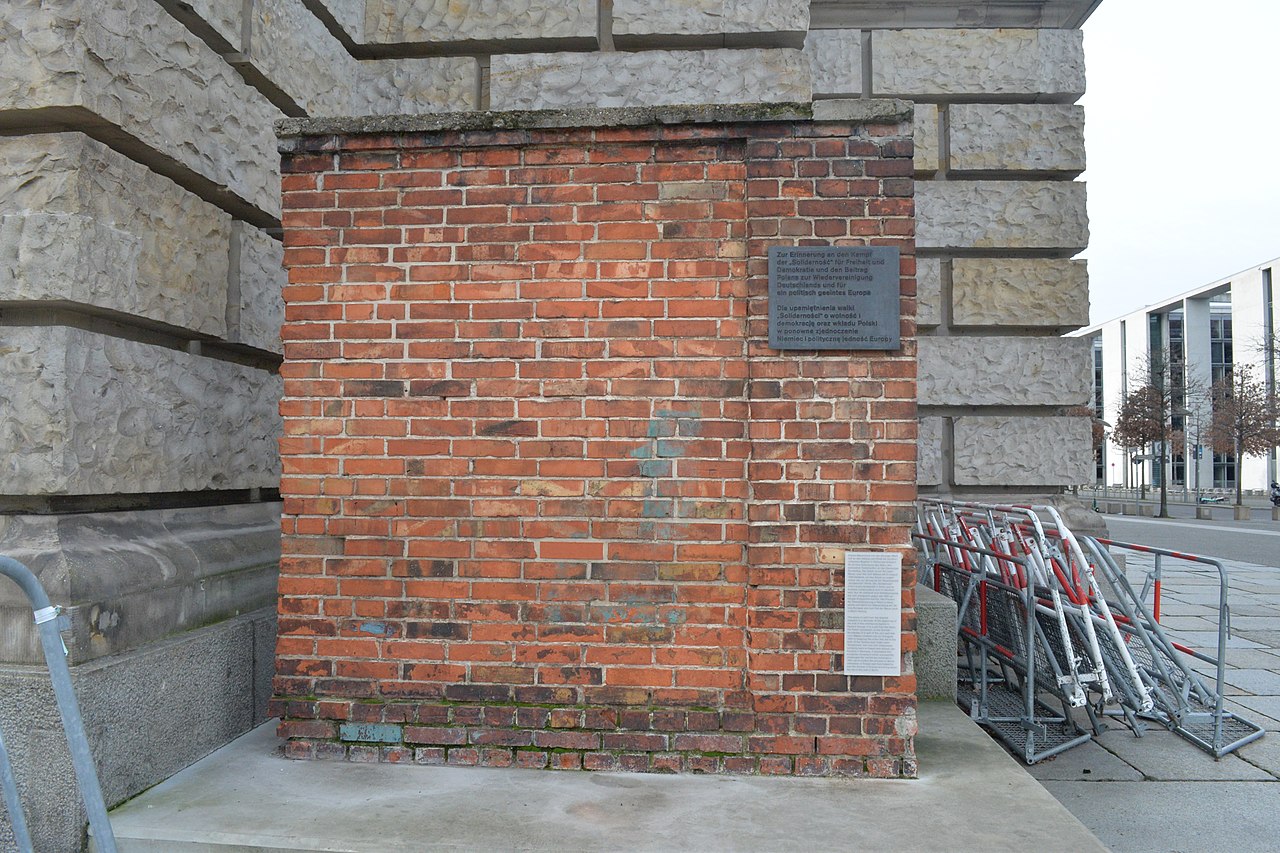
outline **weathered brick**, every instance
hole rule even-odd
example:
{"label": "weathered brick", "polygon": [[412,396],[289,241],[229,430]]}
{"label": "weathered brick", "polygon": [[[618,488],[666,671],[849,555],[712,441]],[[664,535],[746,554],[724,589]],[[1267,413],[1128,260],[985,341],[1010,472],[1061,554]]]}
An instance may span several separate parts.
{"label": "weathered brick", "polygon": [[[500,132],[338,141],[322,181],[286,160],[292,218],[286,234],[287,300],[285,539],[279,687],[327,700],[286,705],[298,722],[342,721],[355,744],[386,744],[377,755],[439,764],[707,772],[870,774],[860,757],[906,754],[900,733],[867,725],[868,697],[909,695],[909,680],[851,679],[840,672],[841,566],[846,546],[907,550],[915,469],[914,273],[911,127],[894,122],[865,128],[833,121]],[[903,352],[800,352],[767,349],[767,247],[816,234],[851,243],[901,246]],[[406,188],[393,225],[386,180]],[[815,738],[831,738],[831,758],[815,755]]]}

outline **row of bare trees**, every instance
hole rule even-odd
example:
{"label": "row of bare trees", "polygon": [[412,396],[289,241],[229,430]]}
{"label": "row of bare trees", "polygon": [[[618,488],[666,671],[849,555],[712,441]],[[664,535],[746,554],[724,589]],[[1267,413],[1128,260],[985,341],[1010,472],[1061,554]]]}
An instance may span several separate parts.
{"label": "row of bare trees", "polygon": [[[1243,502],[1241,468],[1243,457],[1270,454],[1280,443],[1280,398],[1257,377],[1250,365],[1238,364],[1205,389],[1185,380],[1180,368],[1165,357],[1152,357],[1123,400],[1115,423],[1109,432],[1114,443],[1128,449],[1154,448],[1153,460],[1161,473],[1159,516],[1167,517],[1170,453],[1182,453],[1186,456],[1193,445],[1205,444],[1217,453],[1228,455],[1235,461],[1236,505]],[[1202,435],[1193,436],[1194,444],[1189,446],[1184,426],[1190,417],[1205,424]]]}

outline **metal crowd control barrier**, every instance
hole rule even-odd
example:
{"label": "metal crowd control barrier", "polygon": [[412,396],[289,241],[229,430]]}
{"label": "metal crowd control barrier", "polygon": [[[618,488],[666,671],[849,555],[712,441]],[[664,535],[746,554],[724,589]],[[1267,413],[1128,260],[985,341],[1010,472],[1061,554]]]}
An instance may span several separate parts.
{"label": "metal crowd control barrier", "polygon": [[[1152,651],[1152,657],[1143,668],[1152,681],[1157,701],[1153,716],[1156,721],[1218,758],[1264,735],[1263,727],[1224,709],[1225,661],[1230,619],[1227,572],[1222,563],[1213,558],[1102,538],[1086,538],[1099,566],[1113,587],[1125,589],[1116,599],[1121,606],[1134,600],[1141,604],[1152,594],[1152,606],[1149,613],[1143,607],[1125,615],[1125,632],[1144,636],[1142,646]],[[1159,624],[1163,556],[1215,568],[1219,582],[1218,620],[1215,657],[1172,642]],[[1153,565],[1140,592],[1135,593],[1113,554],[1117,551],[1153,555]],[[1215,665],[1215,678],[1212,688],[1184,661],[1187,656]]]}
{"label": "metal crowd control barrier", "polygon": [[[1083,742],[1101,731],[1100,716],[1121,716],[1137,737],[1145,731],[1144,719],[1158,722],[1219,758],[1263,734],[1262,728],[1222,708],[1227,586],[1225,570],[1214,560],[1073,534],[1053,507],[1002,505],[928,499],[919,502],[915,537],[922,554],[922,578],[958,603],[960,641],[965,659],[958,696],[974,719],[990,728],[1031,764]],[[1217,566],[1222,583],[1218,658],[1214,659],[1174,645],[1144,605],[1145,594],[1156,584],[1158,613],[1159,556],[1165,554]],[[1156,554],[1156,568],[1142,594],[1135,593],[1108,547]],[[1211,687],[1185,662],[1187,653],[1218,665],[1217,685]],[[1098,577],[1108,586],[1111,597],[1105,596]]]}
{"label": "metal crowd control barrier", "polygon": [[[66,619],[51,602],[35,575],[24,565],[8,557],[0,556],[0,574],[9,577],[21,587],[31,604],[67,740],[74,769],[97,849],[103,853],[116,853],[117,849],[71,680],[66,658],[67,652],[60,633],[67,627]],[[0,739],[0,785],[16,842],[21,853],[33,853],[33,847],[8,754]]]}

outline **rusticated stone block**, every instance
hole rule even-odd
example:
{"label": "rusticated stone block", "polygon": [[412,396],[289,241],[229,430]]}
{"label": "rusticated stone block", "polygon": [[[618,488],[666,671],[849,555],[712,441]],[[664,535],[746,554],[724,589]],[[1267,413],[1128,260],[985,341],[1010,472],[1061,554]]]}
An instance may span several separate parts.
{"label": "rusticated stone block", "polygon": [[352,115],[407,115],[471,110],[478,108],[479,79],[480,73],[478,61],[471,57],[439,57],[358,62],[348,112]]}
{"label": "rusticated stone block", "polygon": [[300,0],[255,0],[251,19],[253,31],[245,61],[267,77],[311,115],[397,114],[471,109],[477,106],[479,64],[471,57],[357,61]]}
{"label": "rusticated stone block", "polygon": [[7,212],[0,225],[0,301],[65,301],[125,313],[216,336],[225,334],[230,216],[160,175],[79,133],[0,138],[0,203]]}
{"label": "rusticated stone block", "polygon": [[183,5],[190,7],[191,11],[208,25],[235,51],[243,51],[246,46],[243,41],[243,15],[248,4],[242,0],[183,0]]}
{"label": "rusticated stone block", "polygon": [[623,107],[683,104],[710,104],[804,102],[811,98],[808,63],[800,51],[785,49],[666,51],[503,55],[492,57],[490,102],[494,110],[519,110],[576,107]]}
{"label": "rusticated stone block", "polygon": [[1085,80],[1082,35],[1079,30],[1026,29],[909,29],[876,31],[873,35],[872,91],[878,96],[940,96],[973,95],[1023,96],[1040,101],[1073,103],[1085,90]]}
{"label": "rusticated stone block", "polygon": [[919,402],[920,406],[1043,405],[1081,405],[1088,401],[1090,387],[1088,341],[1080,338],[1028,337],[950,337],[919,337]]}
{"label": "rusticated stone block", "polygon": [[10,491],[26,495],[133,493],[272,487],[279,481],[279,463],[276,446],[281,427],[276,409],[281,390],[280,377],[264,371],[73,328],[59,327],[11,327],[0,330],[0,372],[8,378],[12,397],[0,419],[0,445],[10,449],[4,462]]}
{"label": "rusticated stone block", "polygon": [[278,353],[283,351],[280,332],[283,319],[283,288],[287,278],[283,265],[283,248],[281,243],[260,230],[243,223],[232,238],[238,242],[238,311],[236,327],[229,336],[236,341]]}
{"label": "rusticated stone block", "polygon": [[953,326],[995,326],[1076,327],[1088,324],[1089,302],[1087,264],[1081,260],[1028,259],[958,259],[953,263],[952,290]]}
{"label": "rusticated stone block", "polygon": [[805,38],[804,53],[809,59],[814,94],[820,96],[859,96],[863,90],[862,69],[862,43],[860,30],[812,30]]}
{"label": "rusticated stone block", "polygon": [[949,108],[949,169],[954,172],[976,171],[981,172],[1018,171],[1079,173],[1085,169],[1084,108],[1069,104],[955,104]]}
{"label": "rusticated stone block", "polygon": [[914,165],[917,173],[927,175],[937,171],[940,167],[941,153],[938,105],[917,102],[914,113]]}
{"label": "rusticated stone block", "polygon": [[597,0],[473,0],[463,3],[434,0],[367,0],[364,31],[367,41],[375,43],[435,43],[482,42],[486,43],[527,42],[534,40],[565,41],[594,45],[598,36]]}
{"label": "rusticated stone block", "polygon": [[740,34],[774,34],[790,38],[781,45],[794,41],[798,47],[809,27],[809,3],[805,0],[614,0],[611,31],[620,44],[645,40],[649,37],[721,35],[731,37]]}
{"label": "rusticated stone block", "polygon": [[922,326],[937,326],[943,321],[942,311],[941,262],[938,258],[918,258],[916,279],[917,283],[917,323]]}
{"label": "rusticated stone block", "polygon": [[309,115],[347,114],[352,100],[351,85],[354,81],[356,61],[315,16],[298,0],[253,0],[250,17],[251,33],[244,61],[251,65],[289,96]]}
{"label": "rusticated stone block", "polygon": [[353,42],[361,44],[364,40],[364,23],[366,11],[366,0],[313,0],[317,4],[325,9],[339,26]]}
{"label": "rusticated stone block", "polygon": [[1087,417],[960,417],[954,421],[953,450],[955,484],[959,486],[1070,486],[1092,481],[1091,427]]}
{"label": "rusticated stone block", "polygon": [[917,246],[933,248],[988,248],[1056,250],[1073,253],[1086,248],[1089,238],[1085,186],[1082,182],[1016,181],[928,181],[916,183]]}
{"label": "rusticated stone block", "polygon": [[[33,0],[13,0],[4,11],[10,34],[0,55],[0,110],[71,109],[70,121],[107,122],[273,217],[279,213],[278,159],[272,125],[282,114],[244,81],[223,59],[152,0],[69,0],[54,4]],[[76,118],[76,110],[98,117]]]}
{"label": "rusticated stone block", "polygon": [[919,422],[918,441],[917,484],[923,486],[941,485],[947,482],[944,469],[944,462],[942,452],[942,441],[944,425],[944,419],[939,417],[920,417]]}

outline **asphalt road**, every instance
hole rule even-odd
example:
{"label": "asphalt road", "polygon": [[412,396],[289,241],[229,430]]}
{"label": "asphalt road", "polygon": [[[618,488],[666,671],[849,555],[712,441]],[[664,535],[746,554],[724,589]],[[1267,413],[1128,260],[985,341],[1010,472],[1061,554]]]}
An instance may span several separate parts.
{"label": "asphalt road", "polygon": [[[1203,521],[1188,517],[1161,519],[1106,515],[1105,520],[1112,539],[1280,568],[1280,522],[1270,521],[1268,512],[1265,520],[1241,522],[1230,520]],[[1186,510],[1186,516],[1193,515],[1192,507],[1171,507],[1176,516],[1183,514],[1178,510]],[[1264,513],[1255,510],[1255,519],[1261,519]]]}

